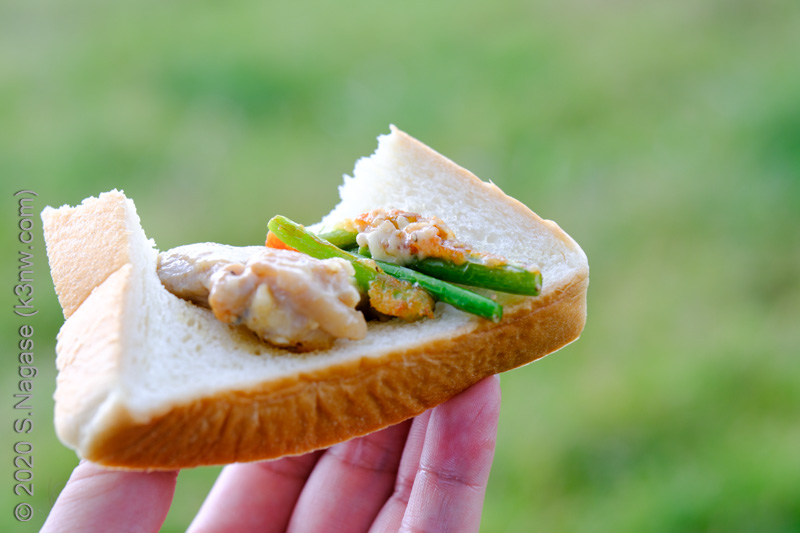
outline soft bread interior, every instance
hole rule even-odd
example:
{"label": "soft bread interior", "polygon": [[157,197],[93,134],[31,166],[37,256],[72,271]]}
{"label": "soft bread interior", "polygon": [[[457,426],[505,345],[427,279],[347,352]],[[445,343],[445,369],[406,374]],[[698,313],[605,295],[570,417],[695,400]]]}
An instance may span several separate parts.
{"label": "soft bread interior", "polygon": [[[93,447],[125,418],[132,424],[144,424],[178,407],[233,391],[243,391],[288,379],[312,382],[320,376],[335,380],[337,368],[369,367],[369,361],[413,351],[490,326],[487,322],[438,303],[435,318],[410,324],[398,321],[371,324],[366,338],[358,341],[339,339],[331,350],[299,354],[265,345],[244,330],[218,322],[210,312],[173,296],[164,289],[156,274],[156,249],[145,235],[132,202],[114,190],[73,208],[46,209],[43,214],[49,258],[58,295],[68,319],[58,338],[58,387],[56,393],[56,429],[62,441],[91,458]],[[322,226],[376,207],[394,207],[442,217],[460,239],[478,249],[500,254],[518,261],[539,263],[545,281],[542,297],[516,298],[507,310],[507,317],[549,303],[570,284],[585,283],[589,270],[582,250],[553,223],[539,219],[529,209],[393,127],[391,133],[380,137],[377,152],[357,163],[353,177],[346,177],[340,192],[343,201],[321,222]],[[68,279],[77,277],[91,280],[93,287],[72,287]],[[90,394],[80,394],[88,379],[91,384]],[[578,312],[579,332],[585,311]]]}
{"label": "soft bread interior", "polygon": [[[180,299],[165,290],[156,273],[156,254],[151,242],[146,241],[132,202],[118,191],[87,200],[80,207],[46,211],[43,216],[48,227],[54,222],[53,217],[99,203],[125,206],[117,215],[117,226],[107,228],[114,233],[128,232],[131,237],[122,247],[137,246],[131,261],[112,273],[98,285],[67,320],[58,337],[58,387],[56,393],[56,427],[59,437],[73,448],[84,449],[123,412],[137,422],[144,422],[175,406],[224,391],[249,388],[257,384],[317,370],[348,361],[380,357],[388,348],[411,347],[451,335],[473,322],[471,317],[442,305],[437,311],[437,319],[408,324],[397,321],[371,324],[367,337],[359,341],[338,340],[331,350],[299,354],[273,347],[258,340],[243,328],[228,326],[215,319],[210,311]],[[87,375],[92,381],[87,391]],[[114,249],[104,252],[113,256]]]}
{"label": "soft bread interior", "polygon": [[378,150],[371,156],[360,159],[356,164],[353,177],[346,176],[339,190],[341,201],[320,223],[322,227],[331,226],[343,218],[351,218],[377,207],[390,207],[441,217],[458,238],[477,250],[491,252],[525,264],[538,264],[543,273],[543,292],[547,293],[567,283],[578,273],[589,268],[586,256],[578,245],[552,221],[543,220],[521,203],[505,194],[492,183],[483,182],[473,174],[391,125],[391,134],[378,137]]}

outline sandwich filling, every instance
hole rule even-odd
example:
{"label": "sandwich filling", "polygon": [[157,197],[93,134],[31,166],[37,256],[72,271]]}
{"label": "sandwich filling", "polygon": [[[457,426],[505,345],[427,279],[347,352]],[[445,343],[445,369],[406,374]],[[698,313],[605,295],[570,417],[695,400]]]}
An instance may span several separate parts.
{"label": "sandwich filling", "polygon": [[503,257],[484,252],[478,252],[471,249],[464,243],[457,240],[454,234],[442,220],[435,216],[426,217],[416,213],[395,209],[378,208],[362,214],[353,219],[346,219],[335,227],[339,230],[357,232],[356,242],[359,247],[359,253],[368,253],[372,258],[405,266],[430,257],[446,260],[456,265],[465,264],[468,260],[479,262],[488,266],[508,263]]}
{"label": "sandwich filling", "polygon": [[243,324],[269,343],[302,351],[328,348],[336,338],[360,339],[366,335],[367,327],[363,314],[355,309],[361,298],[354,282],[353,265],[341,259],[315,259],[300,253],[263,247],[235,247],[212,243],[201,243],[176,248],[159,254],[158,274],[164,286],[175,295],[211,309],[218,320],[230,324]]}
{"label": "sandwich filling", "polygon": [[329,348],[338,337],[356,340],[366,336],[367,326],[363,310],[371,318],[396,317],[408,321],[434,317],[435,302],[440,301],[472,314],[497,322],[502,318],[502,308],[493,293],[479,294],[462,286],[532,296],[539,295],[542,275],[535,266],[514,264],[499,256],[474,250],[459,240],[441,219],[400,210],[380,208],[340,222],[330,232],[315,235],[302,226],[280,216],[271,218],[265,247],[238,247],[207,243],[179,247],[159,255],[158,274],[164,286],[175,295],[211,309],[220,322],[248,327],[264,340],[278,346],[303,351]]}

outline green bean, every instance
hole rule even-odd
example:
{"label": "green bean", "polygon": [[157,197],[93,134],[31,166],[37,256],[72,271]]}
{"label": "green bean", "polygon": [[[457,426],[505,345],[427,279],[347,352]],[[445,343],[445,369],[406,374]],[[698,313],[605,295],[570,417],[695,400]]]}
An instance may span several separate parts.
{"label": "green bean", "polygon": [[497,265],[487,265],[469,260],[459,265],[445,259],[431,257],[413,261],[406,266],[445,281],[509,293],[533,296],[537,296],[541,291],[542,277],[538,270],[530,270],[522,266],[509,263]]}
{"label": "green bean", "polygon": [[[528,268],[522,265],[511,263],[488,265],[469,259],[465,263],[457,264],[447,258],[430,257],[423,259],[413,260],[403,266],[419,271],[438,279],[469,286],[477,287],[509,293],[533,296],[538,296],[541,290],[542,276],[538,270]],[[336,229],[318,236],[343,249],[354,249],[357,245],[356,240],[357,232],[340,229]],[[358,247],[358,254],[369,257],[370,253],[368,247]]]}
{"label": "green bean", "polygon": [[[413,260],[404,266],[410,269],[421,272],[438,279],[469,286],[499,291],[514,294],[536,296],[540,293],[542,281],[541,273],[537,270],[528,269],[517,264],[509,263],[489,266],[473,261],[468,260],[461,264],[457,264],[449,260],[441,258],[430,257],[420,260]],[[358,254],[365,257],[370,257],[369,249],[365,247],[359,247]]]}
{"label": "green bean", "polygon": [[498,322],[502,317],[502,306],[495,301],[470,291],[424,274],[395,264],[376,260],[381,269],[399,279],[408,281],[417,284],[429,292],[434,298],[464,311]]}
{"label": "green bean", "polygon": [[322,259],[337,257],[350,261],[353,265],[356,273],[356,280],[360,288],[366,293],[370,281],[376,279],[383,272],[418,285],[429,292],[435,298],[462,310],[498,322],[502,316],[502,306],[490,299],[472,292],[407,268],[389,263],[374,261],[351,254],[337,247],[308,231],[302,226],[282,216],[277,216],[269,221],[268,228],[285,244],[315,258]]}
{"label": "green bean", "polygon": [[305,227],[290,220],[285,217],[279,215],[272,218],[268,223],[269,230],[273,233],[285,244],[301,252],[318,259],[324,259],[338,257],[346,260],[353,264],[357,284],[364,294],[368,291],[370,281],[376,279],[380,273],[374,262],[368,259],[358,257],[343,250],[324,240],[305,229]]}
{"label": "green bean", "polygon": [[335,229],[328,232],[317,234],[318,237],[342,249],[348,249],[357,247],[356,238],[358,232],[353,232],[342,229]]}

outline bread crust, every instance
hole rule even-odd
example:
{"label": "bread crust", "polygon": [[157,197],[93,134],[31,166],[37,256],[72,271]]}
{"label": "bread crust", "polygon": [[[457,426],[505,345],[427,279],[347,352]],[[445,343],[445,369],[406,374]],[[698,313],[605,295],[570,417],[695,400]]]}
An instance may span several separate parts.
{"label": "bread crust", "polygon": [[122,408],[111,417],[115,422],[97,436],[85,451],[85,458],[107,466],[156,470],[269,459],[309,452],[401,422],[445,401],[487,376],[527,364],[577,339],[585,323],[587,278],[583,277],[532,309],[521,310],[495,325],[486,323],[475,331],[455,338],[428,343],[413,349],[388,352],[380,358],[366,358],[268,383],[245,390],[224,392],[179,405],[147,422],[137,422]]}
{"label": "bread crust", "polygon": [[[548,284],[540,297],[524,298],[506,308],[503,320],[496,324],[476,318],[450,338],[392,348],[247,387],[191,397],[143,415],[130,409],[120,385],[126,357],[121,343],[127,334],[126,313],[138,307],[131,301],[145,283],[137,272],[155,268],[155,260],[132,204],[121,192],[111,191],[74,208],[46,209],[43,213],[45,235],[53,280],[67,320],[60,333],[57,346],[58,384],[56,392],[56,428],[60,438],[85,458],[109,467],[158,470],[261,460],[305,453],[396,424],[441,403],[489,375],[525,365],[577,339],[585,325],[588,266],[582,263],[566,283]],[[523,205],[401,131],[393,129],[398,141],[431,159],[433,164],[447,167],[505,205],[545,227],[569,249],[586,259],[577,244],[554,223],[540,219]]]}

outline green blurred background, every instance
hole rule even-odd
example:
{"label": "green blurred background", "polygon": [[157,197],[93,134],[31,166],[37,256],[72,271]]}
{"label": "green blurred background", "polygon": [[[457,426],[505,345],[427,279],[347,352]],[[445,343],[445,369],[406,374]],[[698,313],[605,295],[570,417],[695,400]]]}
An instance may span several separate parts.
{"label": "green blurred background", "polygon": [[[800,4],[796,0],[632,2],[523,2],[511,0],[470,4],[454,1],[271,3],[266,2],[58,1],[0,2],[0,172],[2,176],[2,248],[3,420],[0,531],[37,531],[77,459],[55,439],[52,426],[54,336],[62,322],[37,225],[34,319],[23,321],[12,314],[18,255],[16,189],[36,190],[35,212],[119,187],[135,200],[146,231],[162,249],[206,239],[238,244],[263,242],[266,219],[277,212],[311,223],[332,207],[341,178],[393,123],[524,202],[541,215],[556,221],[582,245],[590,260],[589,322],[581,339],[557,354],[501,377],[504,397],[497,451],[481,526],[486,532],[563,531],[567,532],[800,531],[800,54]],[[19,328],[25,322],[35,327],[37,375],[32,409],[35,497],[13,495],[13,444],[24,437],[13,432]],[[176,499],[163,531],[184,531],[218,470],[199,469],[181,473]],[[24,525],[14,521],[13,508],[21,500],[34,504],[34,518]]]}

